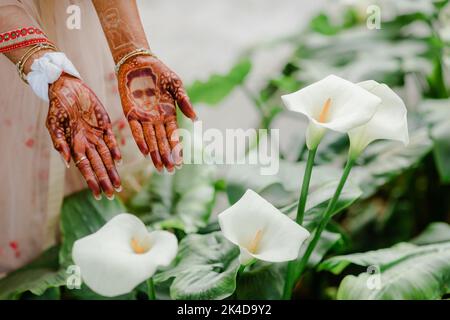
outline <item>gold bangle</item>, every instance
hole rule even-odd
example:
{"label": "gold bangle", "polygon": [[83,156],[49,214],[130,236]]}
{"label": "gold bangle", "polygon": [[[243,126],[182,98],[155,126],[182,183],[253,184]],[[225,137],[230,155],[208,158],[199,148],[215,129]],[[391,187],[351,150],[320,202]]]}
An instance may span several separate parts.
{"label": "gold bangle", "polygon": [[129,58],[140,55],[151,56],[157,58],[149,49],[141,48],[140,48],[130,52],[120,59],[118,63],[116,64],[115,69],[117,75],[120,69],[120,68]]}
{"label": "gold bangle", "polygon": [[43,43],[33,46],[25,52],[25,53],[19,60],[16,64],[17,70],[21,79],[26,83],[28,84],[28,82],[25,75],[23,70],[26,63],[31,56],[36,53],[42,50],[47,49],[52,49],[56,51],[58,51],[58,50],[53,44],[49,43]]}

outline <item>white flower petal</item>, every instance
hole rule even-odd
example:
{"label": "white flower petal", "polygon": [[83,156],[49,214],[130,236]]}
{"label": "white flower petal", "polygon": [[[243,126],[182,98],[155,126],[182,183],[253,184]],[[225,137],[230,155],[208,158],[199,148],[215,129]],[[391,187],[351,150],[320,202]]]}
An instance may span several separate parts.
{"label": "white flower petal", "polygon": [[[317,126],[340,132],[346,132],[351,129],[360,126],[370,120],[376,111],[376,108],[381,102],[380,98],[363,89],[359,86],[337,76],[330,75],[325,78],[302,89],[294,93],[282,96],[282,100],[289,110],[304,114],[312,122]],[[330,99],[330,106],[326,118],[321,121],[320,116],[325,104],[328,99]]]}
{"label": "white flower petal", "polygon": [[[152,276],[158,267],[169,265],[177,253],[177,239],[173,234],[163,231],[148,232],[145,226],[136,216],[128,214],[121,214],[116,216],[95,233],[78,240],[74,244],[72,252],[73,260],[80,268],[83,281],[96,293],[109,297],[125,294],[133,290],[136,286]],[[148,241],[150,246],[147,252],[139,254],[135,253],[131,245],[133,239]]]}
{"label": "white flower petal", "polygon": [[349,131],[349,136],[352,150],[358,153],[362,151],[367,145],[376,140],[383,139],[400,141],[406,145],[409,143],[409,139],[407,123],[407,110],[404,103],[400,97],[391,89],[387,85],[371,80],[357,84],[362,88],[372,93],[380,98],[382,102],[378,107],[376,113],[368,123]]}
{"label": "white flower petal", "polygon": [[[252,190],[247,190],[241,199],[232,206],[220,214],[218,218],[221,229],[224,235],[227,239],[241,248],[241,261],[248,261],[248,255],[261,260],[272,262],[276,262],[289,261],[297,258],[301,244],[309,236],[309,232],[281,212],[271,204]],[[259,236],[255,252],[251,252],[250,248],[253,242]]]}

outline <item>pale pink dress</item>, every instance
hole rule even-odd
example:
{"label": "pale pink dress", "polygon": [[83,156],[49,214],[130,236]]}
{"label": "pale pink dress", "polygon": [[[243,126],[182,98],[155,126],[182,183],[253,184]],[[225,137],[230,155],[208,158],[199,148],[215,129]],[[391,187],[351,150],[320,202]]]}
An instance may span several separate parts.
{"label": "pale pink dress", "polygon": [[[86,187],[73,163],[70,170],[66,170],[58,153],[53,150],[45,124],[48,106],[36,97],[30,88],[20,80],[13,64],[0,54],[0,205],[0,274],[17,268],[33,259],[44,249],[53,244],[57,238],[58,215],[64,195]],[[122,123],[123,116],[118,97],[113,69],[113,62],[96,13],[90,0],[0,0],[0,6],[15,5],[22,7],[42,28],[46,33],[76,66],[85,82],[93,89],[105,106],[114,124]],[[69,16],[66,12],[68,5],[79,5],[81,12],[81,30],[69,30],[66,26],[66,21]],[[119,137],[123,145],[125,137]]]}

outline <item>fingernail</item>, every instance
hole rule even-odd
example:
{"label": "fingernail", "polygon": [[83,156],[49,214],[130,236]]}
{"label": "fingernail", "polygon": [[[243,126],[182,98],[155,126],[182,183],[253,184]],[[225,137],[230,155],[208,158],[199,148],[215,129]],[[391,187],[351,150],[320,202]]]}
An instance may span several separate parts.
{"label": "fingernail", "polygon": [[97,195],[94,195],[94,198],[98,201],[100,201],[102,198],[101,194]]}
{"label": "fingernail", "polygon": [[66,167],[66,168],[70,168],[70,166],[68,162],[62,157],[61,158],[63,162]]}
{"label": "fingernail", "polygon": [[196,116],[191,120],[194,122],[200,121],[199,120],[199,118],[200,117]]}
{"label": "fingernail", "polygon": [[117,166],[121,166],[123,164],[123,160],[121,159],[117,160],[115,162]]}
{"label": "fingernail", "polygon": [[111,196],[107,196],[106,194],[106,198],[111,201],[115,199],[115,195],[114,194]]}
{"label": "fingernail", "polygon": [[119,193],[123,191],[123,187],[121,186],[117,188],[114,188],[116,192],[117,192]]}

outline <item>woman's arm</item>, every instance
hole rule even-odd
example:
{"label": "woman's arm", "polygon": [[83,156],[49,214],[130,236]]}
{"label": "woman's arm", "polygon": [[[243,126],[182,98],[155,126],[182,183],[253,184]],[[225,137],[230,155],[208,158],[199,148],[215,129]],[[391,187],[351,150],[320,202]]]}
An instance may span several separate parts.
{"label": "woman's arm", "polygon": [[[32,27],[36,29],[40,29],[39,28],[25,11],[19,7],[14,5],[2,6],[0,12],[0,34],[13,30],[17,28],[25,28]],[[15,64],[19,61],[22,56],[26,53],[30,46],[26,46],[13,50],[9,50],[4,52],[4,54],[9,60]],[[30,72],[31,65],[34,60],[39,58],[48,52],[52,52],[54,49],[45,49],[39,51],[31,56],[27,61],[27,62],[24,66],[24,71],[26,74]],[[7,42],[3,39],[2,43],[5,47]]]}
{"label": "woman's arm", "polygon": [[[150,155],[156,168],[161,171],[164,167],[169,171],[173,171],[174,167],[182,164],[182,152],[178,134],[176,118],[176,105],[178,105],[183,113],[192,120],[196,120],[196,115],[181,82],[180,78],[149,51],[149,47],[139,15],[136,1],[106,0],[92,0],[97,12],[115,62],[121,66],[117,71],[119,91],[123,109],[138,147],[145,156]],[[148,52],[136,51],[140,49]]]}
{"label": "woman's arm", "polygon": [[[112,129],[109,117],[101,103],[90,89],[80,79],[63,72],[60,77],[48,87],[49,109],[46,124],[55,148],[61,155],[67,166],[72,158],[96,198],[100,198],[103,191],[108,198],[112,198],[114,194],[114,189],[120,190],[121,182],[113,161],[120,161],[121,157]],[[17,37],[17,30],[33,27],[39,29],[25,11],[17,5],[3,6],[0,11],[0,32],[3,36],[0,48],[11,62],[16,63],[22,59],[27,52],[35,45],[35,41],[49,41],[44,35],[37,37],[34,33],[32,42],[24,36]],[[47,53],[53,52],[53,49],[40,50],[30,56],[24,66],[23,71],[25,75],[30,73],[32,63]],[[3,39],[7,32],[7,40]]]}
{"label": "woman's arm", "polygon": [[148,43],[140,18],[137,6],[136,1],[132,0],[93,0],[93,3],[98,15],[112,54],[115,64],[128,53],[136,49],[141,48],[149,49]]}

